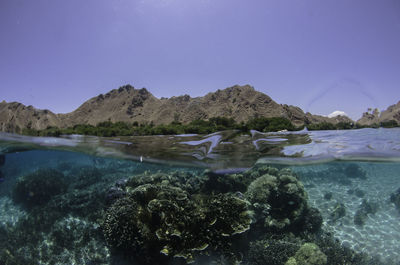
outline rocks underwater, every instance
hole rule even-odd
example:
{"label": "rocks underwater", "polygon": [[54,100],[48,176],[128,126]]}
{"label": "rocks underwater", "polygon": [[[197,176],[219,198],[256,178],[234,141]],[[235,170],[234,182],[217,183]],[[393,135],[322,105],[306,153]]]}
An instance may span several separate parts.
{"label": "rocks underwater", "polygon": [[[221,175],[197,169],[180,169],[136,171],[123,163],[116,163],[105,167],[76,167],[64,164],[57,169],[43,168],[22,176],[15,181],[7,206],[20,205],[20,217],[16,223],[1,226],[0,237],[0,264],[161,264],[245,264],[249,265],[336,264],[380,264],[376,259],[355,252],[343,246],[322,228],[323,219],[318,210],[309,205],[307,193],[297,175],[288,168],[257,165],[247,171]],[[350,165],[342,171],[362,178],[366,174]],[[366,202],[362,209],[369,214],[372,206]],[[332,218],[339,218],[342,213],[338,212]],[[392,200],[395,204],[398,200],[394,194]]]}

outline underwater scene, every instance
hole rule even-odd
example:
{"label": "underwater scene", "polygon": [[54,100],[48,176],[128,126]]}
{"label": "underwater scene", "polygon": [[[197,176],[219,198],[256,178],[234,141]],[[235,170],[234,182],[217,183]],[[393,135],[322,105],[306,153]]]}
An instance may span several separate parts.
{"label": "underwater scene", "polygon": [[400,128],[386,129],[380,128],[336,131],[309,131],[270,133],[252,131],[250,135],[227,131],[206,135],[149,136],[107,138],[73,135],[56,138],[46,137],[30,137],[0,132],[0,264],[60,264],[115,265],[180,264],[313,265],[324,264],[400,264]]}

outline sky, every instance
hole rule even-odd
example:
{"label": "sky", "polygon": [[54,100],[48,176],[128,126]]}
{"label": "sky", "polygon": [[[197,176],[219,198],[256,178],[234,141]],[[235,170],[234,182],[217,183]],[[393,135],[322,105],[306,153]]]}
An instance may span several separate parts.
{"label": "sky", "polygon": [[370,107],[384,109],[400,100],[400,0],[178,0],[0,0],[0,100],[14,101],[59,113],[71,112],[88,99],[129,83],[136,88],[146,87],[155,97],[167,97],[188,94],[194,97],[235,85],[250,84],[279,103],[298,106],[314,114],[327,115],[334,111],[343,111],[356,120]]}

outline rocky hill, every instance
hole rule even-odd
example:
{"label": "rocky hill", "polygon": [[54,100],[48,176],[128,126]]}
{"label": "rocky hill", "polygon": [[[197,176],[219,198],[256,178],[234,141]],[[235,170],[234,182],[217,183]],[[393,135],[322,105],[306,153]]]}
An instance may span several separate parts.
{"label": "rocky hill", "polygon": [[250,117],[257,115],[271,117],[284,115],[283,108],[266,95],[256,91],[251,86],[236,86],[210,93],[202,97],[192,98],[188,95],[159,99],[155,97],[148,91],[144,88],[138,90],[129,85],[111,91],[104,95],[100,95],[89,100],[83,104],[75,111],[65,115],[60,115],[61,121],[68,126],[78,123],[96,124],[104,120],[133,122],[138,121],[139,123],[152,122],[155,124],[166,124],[176,121],[186,123],[196,119],[206,119],[217,116],[232,117],[238,122],[245,121]]}
{"label": "rocky hill", "polygon": [[390,106],[385,110],[381,112],[380,113],[378,109],[371,110],[373,109],[369,109],[367,112],[363,113],[362,118],[357,121],[357,123],[362,124],[360,125],[370,126],[374,124],[379,124],[383,122],[394,121],[396,121],[399,125],[400,123],[400,100],[398,103]]}
{"label": "rocky hill", "polygon": [[32,106],[26,106],[20,103],[16,102],[7,103],[4,101],[0,103],[0,131],[11,132],[15,132],[19,133],[23,128],[43,129],[49,126],[62,126],[58,115],[55,114],[48,110],[41,110],[37,109]]}
{"label": "rocky hill", "polygon": [[298,107],[278,104],[268,96],[248,85],[242,86],[235,86],[213,92],[201,97],[192,98],[188,95],[166,98],[157,98],[144,88],[136,89],[130,85],[127,85],[92,98],[85,102],[75,111],[65,114],[55,114],[48,110],[38,110],[31,106],[27,107],[20,103],[13,102],[9,103],[4,102],[0,103],[0,129],[4,131],[17,132],[23,128],[44,129],[49,126],[54,126],[63,128],[79,124],[96,124],[103,121],[117,121],[162,124],[168,124],[174,121],[186,123],[196,119],[206,119],[219,116],[232,118],[237,122],[246,121],[254,117],[284,117],[289,119],[297,126],[312,123],[329,122],[335,124],[342,121],[347,122],[353,122],[347,117],[339,116],[332,118],[305,113]]}

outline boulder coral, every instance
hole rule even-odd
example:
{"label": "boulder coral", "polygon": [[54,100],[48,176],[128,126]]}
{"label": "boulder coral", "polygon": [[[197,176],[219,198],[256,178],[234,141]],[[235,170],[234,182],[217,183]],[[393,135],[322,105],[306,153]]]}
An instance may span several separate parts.
{"label": "boulder coral", "polygon": [[264,174],[251,182],[245,194],[246,197],[250,202],[255,213],[255,222],[262,222],[267,229],[276,230],[281,230],[286,229],[299,222],[304,216],[305,212],[308,208],[307,203],[307,195],[302,184],[292,172],[288,169],[281,169],[276,175]]}
{"label": "boulder coral", "polygon": [[323,265],[327,264],[327,259],[326,255],[322,252],[316,244],[312,243],[304,243],[300,248],[293,257],[289,258],[289,260],[284,264],[287,265]]}

